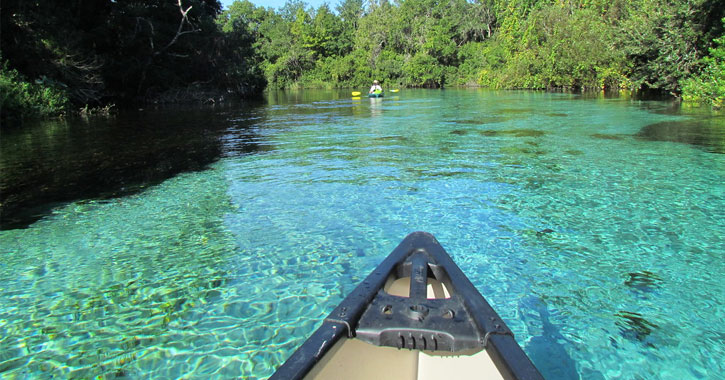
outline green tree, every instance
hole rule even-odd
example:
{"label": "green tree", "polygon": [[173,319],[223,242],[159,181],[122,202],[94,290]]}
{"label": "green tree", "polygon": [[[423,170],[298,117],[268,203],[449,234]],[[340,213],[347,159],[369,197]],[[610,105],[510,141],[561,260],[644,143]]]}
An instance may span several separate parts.
{"label": "green tree", "polygon": [[354,46],[354,38],[359,26],[360,19],[362,18],[364,13],[363,0],[343,0],[336,9],[340,18],[342,30],[339,39],[340,55],[349,55]]}
{"label": "green tree", "polygon": [[341,55],[344,50],[344,44],[341,44],[340,38],[343,33],[343,28],[341,20],[331,12],[327,4],[322,4],[316,11],[310,26],[307,30],[305,37],[305,42],[306,46],[313,50],[317,57],[328,57]]}
{"label": "green tree", "polygon": [[417,87],[424,87],[437,88],[442,86],[444,82],[444,68],[439,64],[437,59],[425,52],[419,52],[405,63],[403,70],[405,82],[406,85]]}
{"label": "green tree", "polygon": [[109,42],[115,47],[109,55],[107,77],[112,86],[125,98],[143,97],[173,87],[181,86],[200,80],[211,79],[215,70],[207,62],[207,58],[215,47],[213,43],[208,43],[219,36],[214,19],[220,10],[219,1],[183,0],[172,1],[158,0],[139,2],[128,0],[118,0],[113,3],[108,23],[113,26]]}
{"label": "green tree", "polygon": [[200,87],[220,93],[227,91],[241,95],[258,92],[264,84],[260,79],[259,61],[249,49],[254,40],[254,33],[238,28],[235,34],[225,35],[215,20],[222,10],[218,0],[152,0],[141,2],[132,0],[50,0],[39,2],[4,0],[0,14],[0,50],[6,63],[5,69],[6,79],[11,77],[31,84],[40,83],[60,90],[75,107],[100,106],[109,103],[145,101],[173,88],[193,88]]}
{"label": "green tree", "polygon": [[[718,38],[714,39],[715,47],[709,50],[710,55],[703,59],[704,68],[702,72],[698,75],[685,81],[683,91],[683,99],[687,102],[691,102],[709,104],[715,109],[719,109],[725,106],[725,33]],[[725,18],[722,21],[725,26]]]}
{"label": "green tree", "polygon": [[526,51],[533,53],[529,58],[535,60],[529,64],[531,69],[529,86],[543,88],[562,87],[589,88],[618,88],[626,82],[622,73],[625,69],[623,55],[613,48],[614,42],[611,37],[616,30],[606,23],[591,9],[583,9],[573,13],[568,6],[550,5],[531,13],[528,20],[531,24],[528,28],[524,38],[528,43]]}
{"label": "green tree", "polygon": [[[371,1],[368,7],[366,15],[360,21],[358,31],[356,35],[355,46],[356,52],[352,53],[357,57],[356,63],[360,73],[356,75],[358,83],[358,85],[369,84],[373,77],[384,82],[389,78],[383,77],[383,73],[391,71],[387,61],[395,56],[388,54],[383,54],[384,51],[392,49],[389,38],[393,38],[394,20],[396,13],[396,8],[390,4],[387,0],[380,1]],[[362,73],[370,73],[364,79]]]}
{"label": "green tree", "polygon": [[57,116],[65,113],[71,108],[66,87],[46,77],[34,82],[30,82],[15,70],[7,68],[7,62],[3,62],[0,66],[0,123],[18,123],[27,118],[36,117]]}
{"label": "green tree", "polygon": [[495,4],[493,0],[476,0],[470,3],[463,2],[464,6],[459,6],[459,13],[462,17],[459,18],[460,23],[457,29],[458,39],[462,45],[469,42],[479,42],[492,37],[497,25],[497,20],[495,8]]}
{"label": "green tree", "polygon": [[680,83],[695,73],[700,60],[709,46],[713,37],[719,35],[720,25],[713,23],[713,19],[718,20],[725,15],[725,7],[710,0],[673,1],[663,2],[652,0],[632,0],[626,8],[625,18],[619,25],[621,31],[618,35],[618,47],[625,52],[631,64],[631,71],[627,74],[637,88],[664,90],[676,95],[680,93]]}
{"label": "green tree", "polygon": [[19,0],[3,0],[0,16],[0,49],[2,57],[7,61],[8,69],[14,69],[23,77],[32,82],[50,80],[65,88],[68,98],[77,104],[98,104],[108,93],[104,85],[104,64],[108,61],[104,55],[107,51],[107,42],[105,38],[109,31],[104,21],[112,7],[111,1],[49,0],[41,2],[30,2]]}

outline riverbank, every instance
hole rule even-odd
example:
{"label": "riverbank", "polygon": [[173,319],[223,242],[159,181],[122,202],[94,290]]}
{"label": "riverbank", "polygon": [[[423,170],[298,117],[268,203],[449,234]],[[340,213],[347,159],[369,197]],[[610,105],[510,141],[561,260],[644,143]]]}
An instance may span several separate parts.
{"label": "riverbank", "polygon": [[[280,90],[268,89],[251,97],[242,97],[227,90],[199,84],[159,91],[151,91],[144,97],[135,102],[118,105],[114,103],[94,106],[86,105],[80,108],[73,107],[62,91],[53,91],[43,87],[21,82],[15,82],[15,90],[10,90],[5,102],[0,110],[0,128],[6,129],[16,127],[24,123],[45,119],[60,119],[80,117],[109,117],[120,111],[126,110],[171,107],[182,105],[208,105],[237,104],[241,102],[255,103],[260,101],[266,92],[275,92]],[[665,92],[654,90],[638,90],[634,91],[618,89],[579,88],[562,86],[548,89],[509,89],[523,91],[542,91],[556,93],[582,94],[586,96],[596,96],[619,97],[642,100],[664,100],[679,99]],[[321,90],[339,91],[347,89],[346,87],[336,87],[329,83],[304,84],[299,82],[288,86],[287,91]],[[455,89],[486,89],[478,85],[461,85],[444,88]],[[396,85],[393,86],[398,89],[413,89]],[[691,106],[700,103],[690,101]]]}
{"label": "riverbank", "polygon": [[73,114],[79,109],[96,109],[115,105],[180,102],[218,102],[223,99],[255,96],[265,88],[340,88],[369,86],[374,79],[403,88],[441,88],[473,85],[493,89],[542,89],[559,88],[661,91],[686,100],[720,108],[725,99],[721,84],[725,77],[723,7],[712,6],[710,0],[660,2],[653,0],[634,0],[616,3],[596,1],[574,6],[567,2],[532,1],[527,7],[502,2],[432,1],[408,0],[392,3],[348,1],[333,10],[326,3],[315,9],[299,1],[279,9],[259,7],[245,1],[234,1],[226,10],[216,1],[188,0],[141,5],[105,0],[70,7],[57,0],[38,3],[12,2],[3,7],[0,39],[3,120]]}

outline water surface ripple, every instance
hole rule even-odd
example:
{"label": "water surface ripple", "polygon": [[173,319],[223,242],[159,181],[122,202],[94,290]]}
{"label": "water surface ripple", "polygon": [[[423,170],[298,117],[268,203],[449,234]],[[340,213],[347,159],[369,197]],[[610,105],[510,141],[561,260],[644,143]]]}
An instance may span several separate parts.
{"label": "water surface ripple", "polygon": [[[460,90],[428,91],[402,91],[395,97],[356,100],[324,92],[270,95],[266,106],[252,112],[223,110],[226,125],[213,136],[218,157],[206,163],[206,170],[183,173],[126,196],[79,199],[60,206],[27,228],[0,231],[0,378],[267,378],[343,298],[411,230],[431,231],[514,331],[516,338],[547,379],[723,379],[725,350],[725,241],[725,158],[719,127],[711,127],[701,136],[691,120],[706,117],[663,112],[667,104],[560,94]],[[677,123],[688,126],[685,140],[677,138]]]}

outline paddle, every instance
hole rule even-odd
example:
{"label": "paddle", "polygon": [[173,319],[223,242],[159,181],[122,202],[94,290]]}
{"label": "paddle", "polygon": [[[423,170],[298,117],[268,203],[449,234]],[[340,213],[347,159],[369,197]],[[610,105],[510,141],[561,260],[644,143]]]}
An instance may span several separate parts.
{"label": "paddle", "polygon": [[[355,91],[354,91],[350,94],[354,97],[358,97],[361,96],[361,92]],[[389,92],[396,93],[400,91],[401,90],[397,89],[393,89]]]}

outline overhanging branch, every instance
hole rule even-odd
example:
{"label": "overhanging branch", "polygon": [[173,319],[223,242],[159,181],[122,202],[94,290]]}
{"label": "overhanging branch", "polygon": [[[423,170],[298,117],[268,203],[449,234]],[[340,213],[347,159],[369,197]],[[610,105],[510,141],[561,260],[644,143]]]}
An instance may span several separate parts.
{"label": "overhanging branch", "polygon": [[[188,18],[188,13],[192,8],[192,6],[187,7],[189,8],[184,9],[182,4],[182,0],[177,0],[178,7],[180,12],[182,16],[176,33],[172,39],[168,44],[158,51],[153,54],[158,55],[162,53],[168,49],[177,42],[180,36],[187,34],[195,33],[201,30],[196,28],[193,24]],[[183,30],[187,23],[192,30]]]}

